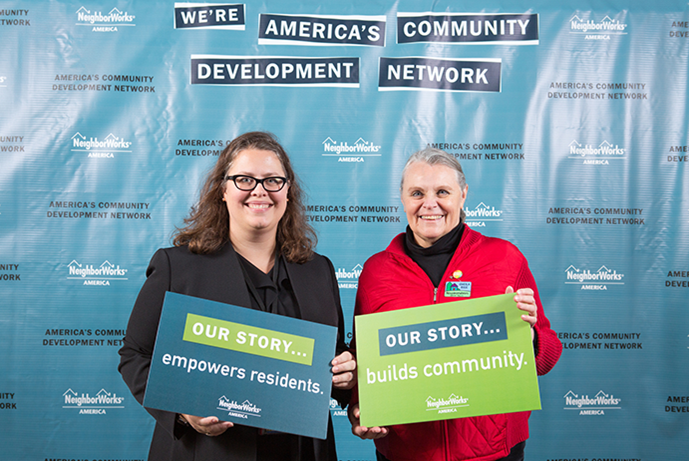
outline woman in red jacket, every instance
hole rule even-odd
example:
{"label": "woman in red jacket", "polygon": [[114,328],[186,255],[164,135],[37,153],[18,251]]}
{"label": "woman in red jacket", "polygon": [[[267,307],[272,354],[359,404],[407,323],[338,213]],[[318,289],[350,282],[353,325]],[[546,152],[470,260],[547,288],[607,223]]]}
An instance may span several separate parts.
{"label": "woman in red jacket", "polygon": [[[443,288],[448,281],[460,279],[472,283],[468,299],[515,292],[516,308],[523,310],[522,319],[530,324],[536,359],[537,374],[542,375],[550,371],[560,357],[562,346],[544,313],[535,282],[524,257],[514,245],[502,239],[485,237],[464,224],[465,216],[463,209],[468,190],[461,166],[454,157],[441,150],[428,148],[411,155],[404,168],[401,185],[401,198],[409,225],[406,232],[395,237],[386,250],[368,259],[360,276],[354,315],[360,315],[454,301],[459,298],[447,297]],[[367,428],[359,425],[359,407],[351,404],[349,414],[354,434],[365,439],[375,439],[378,461],[453,460],[492,461],[496,460],[515,461],[523,460],[530,412],[503,414],[392,426]]]}

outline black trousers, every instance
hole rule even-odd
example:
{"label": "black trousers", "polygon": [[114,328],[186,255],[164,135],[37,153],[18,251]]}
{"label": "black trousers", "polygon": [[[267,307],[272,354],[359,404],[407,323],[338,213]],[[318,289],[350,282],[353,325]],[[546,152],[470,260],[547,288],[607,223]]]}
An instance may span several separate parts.
{"label": "black trousers", "polygon": [[[495,461],[524,461],[525,440],[524,442],[519,443],[512,448],[508,456],[501,458]],[[380,452],[376,451],[377,461],[390,461],[381,454]]]}

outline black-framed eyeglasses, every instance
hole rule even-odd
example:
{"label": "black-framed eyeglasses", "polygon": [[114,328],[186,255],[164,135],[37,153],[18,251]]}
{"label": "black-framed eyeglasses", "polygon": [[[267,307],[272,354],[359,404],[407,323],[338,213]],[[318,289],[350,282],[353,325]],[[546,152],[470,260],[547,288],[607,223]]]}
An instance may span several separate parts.
{"label": "black-framed eyeglasses", "polygon": [[232,180],[237,188],[238,189],[244,191],[253,191],[260,183],[267,192],[277,192],[283,189],[288,182],[287,178],[278,176],[268,177],[261,179],[246,175],[225,176],[225,180]]}

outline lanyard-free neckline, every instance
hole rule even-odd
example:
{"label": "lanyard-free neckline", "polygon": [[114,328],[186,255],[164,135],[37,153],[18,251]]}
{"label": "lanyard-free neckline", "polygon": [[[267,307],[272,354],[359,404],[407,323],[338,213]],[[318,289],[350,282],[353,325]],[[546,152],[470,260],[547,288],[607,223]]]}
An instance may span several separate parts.
{"label": "lanyard-free neckline", "polygon": [[[277,313],[277,303],[278,297],[276,296],[269,306],[266,306],[258,292],[244,265],[245,264],[240,264],[244,277],[245,281],[250,293],[258,305],[260,310],[266,312]],[[271,279],[277,290],[278,288],[278,274],[279,255],[276,251],[274,263],[271,273]]]}

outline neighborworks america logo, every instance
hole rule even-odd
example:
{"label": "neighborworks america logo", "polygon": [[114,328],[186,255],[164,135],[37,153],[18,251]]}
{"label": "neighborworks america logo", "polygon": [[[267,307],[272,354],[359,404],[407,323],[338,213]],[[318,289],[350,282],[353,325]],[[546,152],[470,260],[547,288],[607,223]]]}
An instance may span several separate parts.
{"label": "neighborworks america logo", "polygon": [[580,415],[604,415],[606,410],[620,410],[621,398],[615,398],[613,394],[608,394],[601,390],[592,398],[587,395],[579,395],[570,390],[565,396],[565,410],[578,410]]}
{"label": "neighborworks america logo", "polygon": [[96,267],[86,264],[83,265],[73,259],[68,266],[68,279],[73,280],[84,280],[83,285],[109,286],[111,281],[119,281],[128,280],[126,276],[129,269],[122,268],[118,265],[116,266],[106,260],[100,266]]}
{"label": "neighborworks america logo", "polygon": [[583,164],[609,164],[609,160],[616,160],[623,159],[627,153],[627,149],[612,144],[605,140],[597,146],[586,144],[580,144],[577,140],[573,140],[569,145],[569,154],[568,158],[573,159],[584,159]]}
{"label": "neighborworks america logo", "polygon": [[597,22],[590,19],[583,19],[578,15],[575,14],[570,20],[570,33],[584,35],[586,40],[610,40],[611,36],[620,35],[626,35],[627,24],[622,23],[615,19],[612,19],[607,15],[601,20]]}
{"label": "neighborworks america logo", "polygon": [[243,419],[248,419],[249,416],[253,416],[260,417],[261,408],[259,408],[254,404],[247,400],[240,404],[235,400],[230,400],[224,395],[218,399],[218,410],[227,411],[229,416],[232,416]]}
{"label": "neighborworks america logo", "polygon": [[472,228],[481,227],[486,227],[486,222],[502,222],[503,220],[502,215],[503,211],[487,205],[483,202],[480,202],[473,210],[465,208],[464,210],[466,215],[466,224]]}
{"label": "neighborworks america logo", "polygon": [[63,408],[70,409],[80,409],[79,414],[107,414],[107,410],[112,409],[120,409],[124,408],[123,403],[125,397],[119,397],[114,393],[107,392],[105,389],[101,389],[96,395],[92,397],[87,393],[83,393],[79,394],[70,388],[63,394],[64,400]]}
{"label": "neighborworks america logo", "polygon": [[571,265],[566,270],[566,284],[580,285],[582,290],[608,290],[607,285],[624,285],[623,279],[625,274],[618,273],[614,270],[610,270],[605,266],[601,266],[595,273],[588,270],[583,270]]}
{"label": "neighborworks america logo", "polygon": [[122,12],[116,7],[111,10],[105,15],[100,11],[91,11],[82,6],[77,12],[77,25],[82,26],[93,26],[92,31],[97,32],[117,32],[119,26],[124,26],[131,27],[136,25],[134,22],[135,16],[131,15],[127,12]]}
{"label": "neighborworks america logo", "polygon": [[362,267],[359,263],[350,270],[347,270],[343,268],[338,268],[336,273],[336,277],[338,281],[339,289],[358,289],[358,279],[362,271]]}
{"label": "neighborworks america logo", "polygon": [[329,137],[322,142],[324,152],[322,156],[330,156],[339,157],[337,162],[364,162],[364,157],[381,157],[380,152],[381,146],[365,140],[360,137],[351,145],[348,142],[336,141]]}
{"label": "neighborworks america logo", "polygon": [[329,408],[332,416],[339,416],[346,417],[347,415],[347,410],[344,410],[337,401],[337,400],[331,398],[329,402]]}
{"label": "neighborworks america logo", "polygon": [[469,406],[467,398],[457,396],[453,393],[447,398],[439,398],[437,399],[429,396],[426,400],[427,411],[433,411],[439,414],[457,412],[457,408]]}
{"label": "neighborworks america logo", "polygon": [[111,133],[104,139],[100,140],[96,137],[92,137],[88,138],[77,131],[72,137],[72,152],[88,152],[88,157],[93,158],[114,158],[114,153],[130,153],[132,142],[126,140]]}

